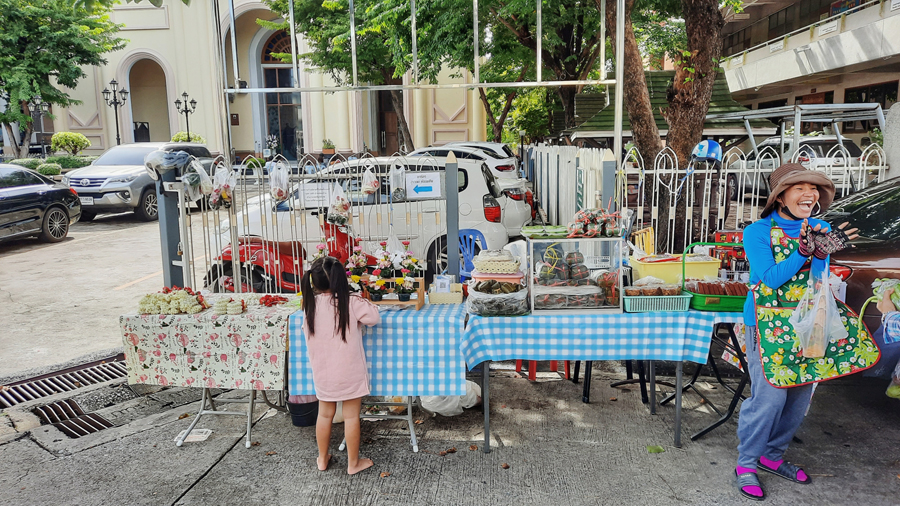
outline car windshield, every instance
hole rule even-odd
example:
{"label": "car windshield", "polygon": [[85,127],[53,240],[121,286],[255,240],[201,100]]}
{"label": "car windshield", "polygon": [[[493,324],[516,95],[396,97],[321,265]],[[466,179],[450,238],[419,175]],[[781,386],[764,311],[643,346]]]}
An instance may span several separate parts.
{"label": "car windshield", "polygon": [[497,159],[501,159],[506,157],[504,156],[500,156],[492,149],[487,147],[481,146],[467,146],[469,147],[480,150],[480,152],[485,154],[492,158]]}
{"label": "car windshield", "polygon": [[93,163],[96,165],[107,165],[111,166],[122,165],[127,165],[140,166],[144,165],[144,159],[147,154],[158,149],[154,147],[126,147],[124,148],[113,148],[102,155]]}
{"label": "car windshield", "polygon": [[825,221],[834,225],[848,221],[854,227],[858,227],[860,236],[880,240],[894,239],[900,237],[900,222],[897,218],[900,214],[900,180],[895,180],[871,187],[846,197],[834,203],[831,207],[821,218]]}

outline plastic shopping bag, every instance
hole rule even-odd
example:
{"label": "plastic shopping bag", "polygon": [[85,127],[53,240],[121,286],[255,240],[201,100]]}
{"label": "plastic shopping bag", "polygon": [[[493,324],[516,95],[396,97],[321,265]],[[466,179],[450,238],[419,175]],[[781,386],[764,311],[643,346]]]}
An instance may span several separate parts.
{"label": "plastic shopping bag", "polygon": [[288,168],[285,163],[280,161],[275,163],[273,168],[271,168],[269,172],[270,194],[277,202],[281,202],[289,198],[290,192],[289,173]]}
{"label": "plastic shopping bag", "polygon": [[886,396],[896,399],[900,399],[900,362],[899,360],[892,375],[891,382],[886,392]]}
{"label": "plastic shopping bag", "polygon": [[847,338],[849,334],[841,319],[830,284],[828,276],[809,287],[801,298],[797,307],[792,314],[789,320],[799,341],[803,356],[807,358],[820,358],[824,356],[829,343]]}
{"label": "plastic shopping bag", "polygon": [[212,193],[213,189],[213,185],[211,180],[200,162],[196,160],[192,160],[184,170],[181,180],[184,183],[185,191],[190,201],[196,201],[204,195],[208,195]]}
{"label": "plastic shopping bag", "polygon": [[405,175],[405,170],[404,166],[398,163],[394,163],[390,170],[390,179],[392,201],[404,201],[406,198]]}
{"label": "plastic shopping bag", "polygon": [[213,186],[209,201],[211,209],[218,209],[222,208],[226,209],[231,207],[234,188],[236,184],[236,175],[234,171],[223,165],[219,165],[216,170],[213,177]]}
{"label": "plastic shopping bag", "polygon": [[371,166],[367,166],[363,174],[363,178],[362,191],[365,195],[372,195],[379,189],[380,183],[373,170]]}
{"label": "plastic shopping bag", "polygon": [[332,193],[332,203],[329,208],[327,214],[327,222],[336,225],[345,225],[349,222],[350,214],[350,203],[346,198],[344,191],[340,184],[335,183]]}

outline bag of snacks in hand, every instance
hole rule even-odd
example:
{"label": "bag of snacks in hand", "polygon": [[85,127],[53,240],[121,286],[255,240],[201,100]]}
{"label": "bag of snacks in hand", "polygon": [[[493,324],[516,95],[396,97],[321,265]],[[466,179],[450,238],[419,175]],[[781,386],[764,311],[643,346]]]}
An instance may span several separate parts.
{"label": "bag of snacks in hand", "polygon": [[213,187],[209,202],[211,209],[227,208],[231,207],[233,193],[236,182],[236,175],[234,171],[224,165],[219,165],[214,173],[213,182]]}
{"label": "bag of snacks in hand", "polygon": [[346,198],[342,187],[337,183],[335,183],[332,193],[332,203],[327,212],[327,222],[336,225],[345,225],[349,222],[350,214],[350,203]]}
{"label": "bag of snacks in hand", "polygon": [[270,194],[277,202],[281,202],[287,199],[290,194],[289,171],[287,165],[283,162],[279,161],[274,163],[274,167],[269,171]]}

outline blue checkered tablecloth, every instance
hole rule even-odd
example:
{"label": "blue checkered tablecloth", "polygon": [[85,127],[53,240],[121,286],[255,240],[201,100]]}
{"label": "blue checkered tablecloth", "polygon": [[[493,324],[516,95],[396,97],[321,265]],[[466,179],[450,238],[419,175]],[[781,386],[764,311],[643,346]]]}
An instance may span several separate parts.
{"label": "blue checkered tablecloth", "polygon": [[[394,396],[439,395],[465,395],[465,364],[460,350],[465,318],[465,307],[460,304],[447,305],[427,305],[419,311],[408,309],[399,311],[389,310],[381,312],[381,325],[366,328],[363,338],[371,387],[371,395]],[[293,395],[310,395],[315,393],[312,372],[309,363],[305,338],[302,331],[303,313],[299,311],[290,317],[289,332],[290,339],[289,362],[289,392]]]}
{"label": "blue checkered tablecloth", "polygon": [[706,362],[710,344],[710,338],[714,323],[743,321],[742,313],[692,312],[661,312],[582,315],[533,315],[511,318],[470,316],[461,344],[463,354],[470,368],[486,360],[496,361],[517,359],[532,360],[656,360]]}

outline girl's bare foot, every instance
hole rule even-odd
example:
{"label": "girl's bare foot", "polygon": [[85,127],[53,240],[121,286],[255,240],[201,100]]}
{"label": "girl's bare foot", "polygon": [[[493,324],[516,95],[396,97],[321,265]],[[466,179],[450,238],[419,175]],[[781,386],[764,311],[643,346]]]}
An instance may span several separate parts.
{"label": "girl's bare foot", "polygon": [[370,459],[364,458],[360,458],[355,466],[348,465],[348,474],[353,475],[368,468],[373,466],[374,462]]}
{"label": "girl's bare foot", "polygon": [[317,457],[317,466],[320,471],[324,471],[327,470],[329,464],[332,456],[329,454],[323,457]]}

